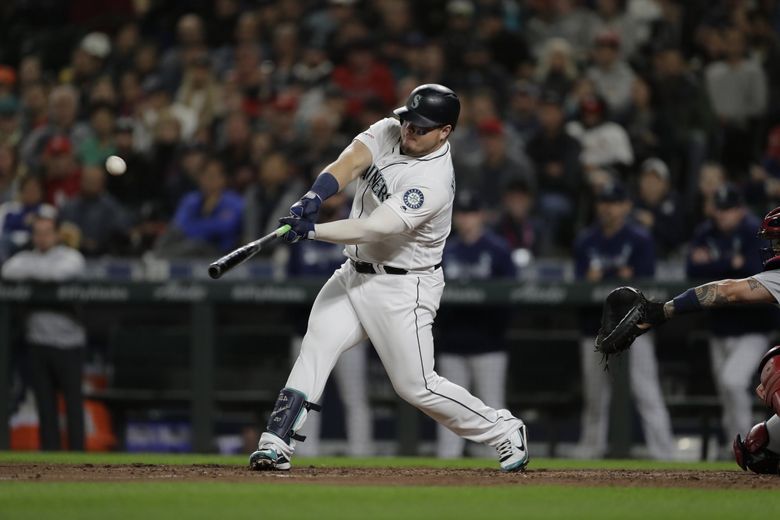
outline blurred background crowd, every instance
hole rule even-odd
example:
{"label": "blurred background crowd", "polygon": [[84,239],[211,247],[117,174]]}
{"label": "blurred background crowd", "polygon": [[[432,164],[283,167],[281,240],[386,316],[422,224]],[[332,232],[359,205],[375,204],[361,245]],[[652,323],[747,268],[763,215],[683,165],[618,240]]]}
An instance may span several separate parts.
{"label": "blurred background crowd", "polygon": [[[621,182],[632,202],[630,218],[651,232],[660,258],[679,256],[697,226],[715,213],[714,198],[719,187],[730,182],[749,207],[760,214],[779,203],[780,193],[780,9],[775,1],[573,0],[457,0],[418,2],[403,0],[222,0],[189,2],[130,0],[3,2],[0,17],[0,212],[3,259],[29,243],[30,215],[42,203],[59,209],[63,236],[89,258],[108,255],[136,257],[151,252],[161,257],[214,256],[271,229],[318,172],[360,131],[401,104],[415,85],[431,82],[446,84],[461,96],[463,111],[452,141],[458,188],[475,190],[483,200],[485,221],[516,249],[537,257],[570,257],[576,232],[593,219],[595,195],[606,183]],[[108,176],[103,161],[116,153],[129,165],[126,175]]]}

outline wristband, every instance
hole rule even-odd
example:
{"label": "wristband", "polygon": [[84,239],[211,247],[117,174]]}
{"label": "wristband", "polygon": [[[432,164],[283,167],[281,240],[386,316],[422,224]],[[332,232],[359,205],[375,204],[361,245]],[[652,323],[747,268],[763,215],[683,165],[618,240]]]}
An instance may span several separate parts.
{"label": "wristband", "polygon": [[690,288],[673,299],[674,311],[675,314],[683,314],[701,311],[702,307],[694,288]]}
{"label": "wristband", "polygon": [[310,191],[317,195],[321,201],[323,201],[339,192],[339,184],[337,179],[329,172],[325,171],[319,175],[311,187]]}

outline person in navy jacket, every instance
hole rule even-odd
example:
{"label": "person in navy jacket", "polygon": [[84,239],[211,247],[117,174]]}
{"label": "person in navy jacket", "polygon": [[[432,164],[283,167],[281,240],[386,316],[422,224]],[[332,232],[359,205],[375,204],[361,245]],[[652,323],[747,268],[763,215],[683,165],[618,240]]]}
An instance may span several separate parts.
{"label": "person in navy jacket", "polygon": [[[508,360],[505,338],[509,315],[506,309],[493,307],[470,307],[444,306],[439,312],[436,366],[439,373],[451,381],[479,394],[488,405],[499,409],[505,407],[505,385]],[[486,227],[486,216],[480,199],[474,192],[460,191],[456,197],[453,220],[456,233],[448,238],[443,254],[443,264],[446,281],[462,281],[500,279],[515,279],[516,273],[509,245],[504,239]],[[437,425],[437,456],[444,458],[457,458],[463,455],[466,441],[441,425]]]}
{"label": "person in navy jacket", "polygon": [[[750,386],[755,372],[769,344],[768,334],[777,320],[776,310],[770,307],[763,306],[754,308],[732,309],[715,309],[710,311],[711,324],[710,353],[713,377],[722,405],[722,426],[725,439],[730,439],[749,430],[752,423]],[[715,209],[713,217],[702,223],[697,229],[691,242],[687,262],[687,273],[689,278],[700,280],[739,279],[746,278],[763,270],[760,252],[762,245],[755,232],[760,226],[760,220],[745,208],[742,196],[736,187],[726,183],[716,191],[714,202]]]}
{"label": "person in navy jacket", "polygon": [[[628,220],[631,205],[626,188],[618,181],[608,183],[597,192],[596,222],[579,234],[574,247],[576,278],[593,282],[608,282],[615,285],[629,284],[636,279],[650,279],[654,277],[656,260],[654,242],[648,231]],[[633,347],[629,352],[629,369],[632,393],[641,418],[649,453],[655,459],[674,459],[675,453],[670,421],[659,384],[653,339],[647,334],[637,338]],[[601,309],[590,309],[582,313],[582,332],[581,347],[584,400],[581,439],[577,455],[584,457],[603,457],[606,453],[609,404],[610,398],[610,379],[600,362],[602,358],[593,350]]]}
{"label": "person in navy jacket", "polygon": [[[374,455],[372,442],[373,430],[367,383],[369,342],[367,340],[359,343],[341,355],[334,369],[335,380],[342,402],[344,411],[347,441],[346,454],[356,457]],[[342,245],[312,240],[305,240],[288,249],[290,254],[287,265],[287,275],[292,278],[317,278],[324,279],[332,275],[345,261]],[[300,443],[296,448],[296,453],[303,456],[317,456],[323,454],[320,447],[321,414],[310,414],[300,433],[306,436],[306,442]],[[345,194],[341,192],[323,201],[319,222],[327,222],[347,218],[350,208]],[[308,313],[302,316],[300,312],[294,312],[296,332],[291,339],[291,353],[293,362],[299,353],[308,318]]]}

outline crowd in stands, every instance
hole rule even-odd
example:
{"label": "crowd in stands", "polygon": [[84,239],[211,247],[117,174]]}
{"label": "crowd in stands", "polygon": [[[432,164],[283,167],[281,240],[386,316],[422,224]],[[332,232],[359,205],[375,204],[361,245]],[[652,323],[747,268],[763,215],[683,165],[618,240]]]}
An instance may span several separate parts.
{"label": "crowd in stands", "polygon": [[[627,187],[633,202],[630,218],[653,236],[659,258],[681,258],[696,226],[713,216],[715,194],[725,183],[736,187],[751,210],[760,214],[780,203],[780,7],[777,1],[629,0],[227,0],[180,2],[80,1],[56,3],[33,0],[0,11],[0,41],[0,261],[29,245],[31,216],[44,204],[58,208],[64,240],[88,257],[154,255],[165,258],[219,255],[272,229],[319,172],[357,133],[402,104],[415,85],[438,82],[455,89],[462,102],[461,118],[451,140],[458,187],[481,194],[489,225],[515,249],[525,249],[534,256],[571,258],[576,235],[595,218],[596,193],[615,181]],[[125,175],[108,175],[104,165],[109,155],[120,155],[128,164]]]}

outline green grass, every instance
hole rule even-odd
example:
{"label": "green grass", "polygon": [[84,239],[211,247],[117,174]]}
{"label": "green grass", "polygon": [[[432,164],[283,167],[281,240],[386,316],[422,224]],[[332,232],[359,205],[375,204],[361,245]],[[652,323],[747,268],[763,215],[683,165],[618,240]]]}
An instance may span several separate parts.
{"label": "green grass", "polygon": [[[183,519],[322,519],[372,519],[433,520],[441,518],[474,520],[483,519],[624,519],[628,518],[679,519],[762,518],[780,509],[780,495],[777,491],[676,489],[518,485],[478,487],[443,487],[373,486],[300,485],[241,482],[106,482],[96,483],[16,482],[2,481],[0,485],[0,519],[70,520]],[[25,462],[123,464],[136,462],[166,464],[245,464],[247,458],[203,455],[21,453],[0,452],[0,464]],[[488,459],[471,459],[448,461],[424,458],[382,458],[360,459],[318,458],[297,461],[318,466],[401,467],[416,466],[439,467],[495,467],[495,461]],[[555,459],[534,459],[531,468],[697,469],[701,470],[736,469],[732,463],[659,463],[648,461],[574,461]]]}

